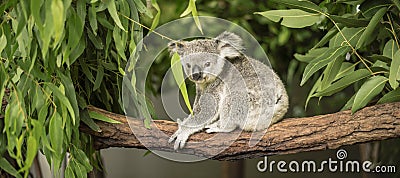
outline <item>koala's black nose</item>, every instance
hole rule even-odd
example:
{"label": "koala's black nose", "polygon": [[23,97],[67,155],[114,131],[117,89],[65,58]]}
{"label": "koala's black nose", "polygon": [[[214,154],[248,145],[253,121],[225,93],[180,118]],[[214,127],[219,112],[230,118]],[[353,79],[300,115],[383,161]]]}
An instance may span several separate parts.
{"label": "koala's black nose", "polygon": [[196,81],[201,79],[202,75],[202,73],[200,72],[198,73],[196,73],[192,74],[192,75],[193,80],[197,80]]}

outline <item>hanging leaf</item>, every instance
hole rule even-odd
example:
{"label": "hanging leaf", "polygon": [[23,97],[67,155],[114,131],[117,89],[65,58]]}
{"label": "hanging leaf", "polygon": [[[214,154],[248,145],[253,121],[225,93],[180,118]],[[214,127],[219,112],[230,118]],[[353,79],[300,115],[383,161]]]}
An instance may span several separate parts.
{"label": "hanging leaf", "polygon": [[22,177],[14,167],[3,157],[1,158],[0,159],[0,168],[5,171],[11,175],[15,177],[20,178]]}
{"label": "hanging leaf", "polygon": [[175,80],[177,84],[178,85],[184,100],[187,107],[191,113],[193,112],[191,107],[187,91],[185,82],[184,75],[183,73],[179,55],[176,51],[172,56],[171,61],[171,69]]}
{"label": "hanging leaf", "polygon": [[46,86],[50,88],[53,93],[59,100],[68,110],[68,111],[70,114],[72,121],[72,122],[75,126],[76,116],[75,112],[68,98],[62,93],[60,89],[53,84],[51,83],[45,83]]}
{"label": "hanging leaf", "polygon": [[116,5],[115,4],[115,0],[108,0],[106,1],[107,3],[107,7],[108,11],[110,14],[112,18],[118,27],[124,31],[126,31],[123,26],[121,22],[117,13]]}
{"label": "hanging leaf", "polygon": [[390,66],[389,81],[390,86],[394,89],[395,89],[399,86],[400,74],[400,50],[397,50],[397,51],[394,55]]}
{"label": "hanging leaf", "polygon": [[198,17],[198,13],[197,11],[195,1],[197,0],[189,0],[189,3],[187,7],[184,12],[179,16],[182,17],[183,17],[189,14],[190,13],[192,13],[193,18],[197,27],[203,35],[203,32],[202,27],[200,21]]}
{"label": "hanging leaf", "polygon": [[388,8],[384,7],[380,9],[379,9],[374,16],[373,16],[365,30],[361,36],[359,41],[358,41],[356,45],[356,49],[358,49],[366,45],[367,39],[368,41],[374,31],[379,22],[381,21],[384,14],[386,13],[387,9]]}

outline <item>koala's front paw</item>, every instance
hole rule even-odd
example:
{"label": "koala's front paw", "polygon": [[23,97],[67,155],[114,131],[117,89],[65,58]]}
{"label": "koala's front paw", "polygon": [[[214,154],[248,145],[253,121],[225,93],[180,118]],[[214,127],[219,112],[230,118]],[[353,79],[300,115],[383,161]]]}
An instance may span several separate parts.
{"label": "koala's front paw", "polygon": [[181,149],[185,146],[186,142],[188,139],[190,135],[190,133],[186,131],[184,131],[182,124],[182,122],[179,118],[177,121],[178,125],[178,129],[170,138],[168,142],[171,143],[175,140],[174,146],[174,150],[178,150],[179,148]]}

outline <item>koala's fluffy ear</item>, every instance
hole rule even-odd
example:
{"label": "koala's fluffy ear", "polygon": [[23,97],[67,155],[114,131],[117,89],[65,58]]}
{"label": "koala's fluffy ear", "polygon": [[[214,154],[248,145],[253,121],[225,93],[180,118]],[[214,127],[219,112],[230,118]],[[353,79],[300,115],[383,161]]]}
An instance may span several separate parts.
{"label": "koala's fluffy ear", "polygon": [[169,50],[171,55],[175,53],[176,52],[180,55],[184,54],[183,53],[183,50],[185,46],[185,42],[183,41],[173,41],[169,43],[168,44],[168,50]]}
{"label": "koala's fluffy ear", "polygon": [[238,56],[241,56],[243,51],[244,51],[243,42],[241,38],[237,35],[233,33],[225,31],[215,38],[216,41],[218,45],[218,51],[221,53],[219,54],[225,58],[234,58]]}

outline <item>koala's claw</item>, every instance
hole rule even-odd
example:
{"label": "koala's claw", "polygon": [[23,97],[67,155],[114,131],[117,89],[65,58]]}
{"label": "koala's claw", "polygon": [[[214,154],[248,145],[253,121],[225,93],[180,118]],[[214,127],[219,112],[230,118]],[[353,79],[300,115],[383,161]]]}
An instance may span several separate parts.
{"label": "koala's claw", "polygon": [[177,129],[179,130],[175,132],[170,138],[168,142],[171,143],[175,140],[174,146],[174,150],[182,149],[185,145],[187,140],[188,140],[189,134],[183,133],[181,130]]}
{"label": "koala's claw", "polygon": [[169,138],[168,143],[172,143],[177,137],[177,132],[176,132]]}
{"label": "koala's claw", "polygon": [[214,133],[218,131],[218,129],[216,128],[209,128],[205,130],[207,134],[208,133]]}
{"label": "koala's claw", "polygon": [[174,146],[174,150],[183,149],[185,145],[187,140],[188,140],[188,136],[185,134],[180,134],[180,136],[179,134],[177,138],[176,138]]}
{"label": "koala's claw", "polygon": [[178,126],[178,130],[169,138],[168,143],[173,143],[171,142],[175,141],[174,146],[174,150],[182,149],[185,146],[186,142],[187,141],[190,134],[186,133],[183,131],[182,130],[182,120],[178,119],[177,120]]}

